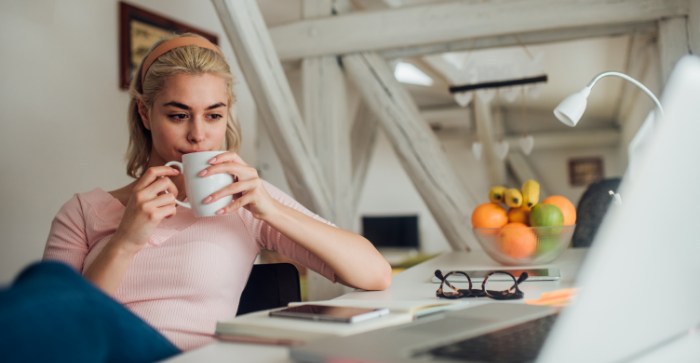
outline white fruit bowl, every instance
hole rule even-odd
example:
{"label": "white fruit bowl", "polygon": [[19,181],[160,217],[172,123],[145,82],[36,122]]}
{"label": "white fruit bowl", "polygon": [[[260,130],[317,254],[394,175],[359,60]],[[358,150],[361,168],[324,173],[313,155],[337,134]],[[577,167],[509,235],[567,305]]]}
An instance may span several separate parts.
{"label": "white fruit bowl", "polygon": [[[515,266],[528,266],[548,264],[558,258],[569,245],[575,229],[575,225],[555,227],[514,227],[492,228],[472,228],[478,241],[486,253],[494,260],[504,265]],[[533,248],[532,240],[536,241]]]}

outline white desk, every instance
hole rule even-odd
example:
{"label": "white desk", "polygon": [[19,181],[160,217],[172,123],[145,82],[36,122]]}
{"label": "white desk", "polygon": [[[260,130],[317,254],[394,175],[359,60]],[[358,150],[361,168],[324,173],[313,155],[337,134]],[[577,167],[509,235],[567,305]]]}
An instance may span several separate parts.
{"label": "white desk", "polygon": [[[392,284],[386,291],[357,291],[342,296],[343,299],[374,300],[406,300],[434,298],[438,285],[430,282],[436,268],[446,272],[453,270],[500,269],[505,267],[492,260],[482,252],[449,252],[406,270],[393,276]],[[293,363],[288,357],[288,349],[284,347],[222,342],[218,342],[175,357],[166,362],[173,363],[227,362],[266,363]],[[525,282],[519,286],[525,294],[525,299],[535,299],[540,297],[541,293],[571,287],[587,249],[569,249],[558,259],[548,266],[559,267],[561,274],[560,282],[548,281]],[[469,300],[473,306],[494,300],[486,298]],[[522,304],[523,300],[518,300],[513,302]]]}

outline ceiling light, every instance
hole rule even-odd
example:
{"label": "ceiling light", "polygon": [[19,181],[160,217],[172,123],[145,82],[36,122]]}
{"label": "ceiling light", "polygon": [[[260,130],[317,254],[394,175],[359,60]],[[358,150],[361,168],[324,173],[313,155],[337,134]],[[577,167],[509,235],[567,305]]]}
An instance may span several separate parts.
{"label": "ceiling light", "polygon": [[394,73],[395,78],[401,83],[405,83],[426,86],[433,86],[433,79],[413,65],[408,63],[399,62],[396,67]]}

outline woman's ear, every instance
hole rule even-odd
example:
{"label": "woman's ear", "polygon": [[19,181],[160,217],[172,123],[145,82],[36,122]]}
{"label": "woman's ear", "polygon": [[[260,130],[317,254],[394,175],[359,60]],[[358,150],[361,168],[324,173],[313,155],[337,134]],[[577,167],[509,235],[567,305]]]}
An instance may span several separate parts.
{"label": "woman's ear", "polygon": [[147,107],[141,101],[137,99],[137,103],[140,116],[142,121],[145,128],[150,131],[151,129],[150,124],[149,113]]}

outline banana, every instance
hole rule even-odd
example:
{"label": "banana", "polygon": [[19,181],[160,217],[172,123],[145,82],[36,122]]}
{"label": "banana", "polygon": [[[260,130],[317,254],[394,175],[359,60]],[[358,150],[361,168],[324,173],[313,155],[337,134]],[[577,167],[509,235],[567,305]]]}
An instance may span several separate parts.
{"label": "banana", "polygon": [[531,208],[539,202],[540,192],[540,184],[533,180],[527,180],[522,187],[522,192],[523,204],[529,208]]}
{"label": "banana", "polygon": [[489,198],[491,202],[496,203],[500,203],[504,202],[504,197],[506,190],[506,188],[501,186],[495,186],[490,189],[489,194]]}
{"label": "banana", "polygon": [[507,189],[505,193],[505,202],[509,207],[514,208],[520,207],[523,203],[523,197],[521,193],[518,189],[512,188],[511,189]]}

